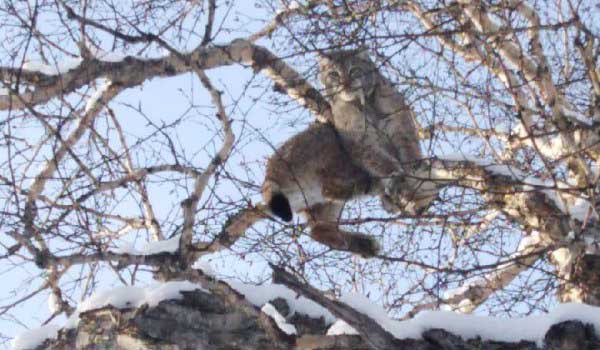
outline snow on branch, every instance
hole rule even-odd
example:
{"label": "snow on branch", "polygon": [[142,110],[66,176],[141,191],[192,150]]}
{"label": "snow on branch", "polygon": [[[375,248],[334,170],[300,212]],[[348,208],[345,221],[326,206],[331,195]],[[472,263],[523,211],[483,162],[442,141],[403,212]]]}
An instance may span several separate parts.
{"label": "snow on branch", "polygon": [[[425,312],[410,320],[398,321],[389,318],[385,311],[361,295],[349,294],[336,301],[327,298],[319,291],[302,283],[285,271],[274,268],[274,280],[286,284],[257,286],[231,282],[223,283],[197,272],[190,272],[189,277],[196,282],[174,281],[147,287],[123,287],[95,294],[80,305],[64,327],[51,325],[25,333],[13,340],[13,349],[33,349],[40,344],[56,349],[68,349],[76,339],[88,339],[85,335],[88,329],[93,329],[96,334],[119,334],[119,336],[89,338],[97,347],[101,341],[108,348],[124,337],[118,331],[127,323],[127,337],[141,348],[149,341],[176,345],[182,348],[196,348],[202,344],[234,344],[238,336],[244,338],[249,348],[267,347],[277,349],[351,349],[355,348],[412,350],[439,349],[492,349],[493,343],[505,349],[524,349],[533,350],[552,344],[555,349],[568,349],[559,346],[567,340],[583,342],[597,341],[597,334],[592,329],[600,329],[600,312],[598,308],[580,304],[561,304],[548,314],[512,319],[463,315],[446,311]],[[82,323],[74,332],[65,332]],[[151,340],[146,334],[153,334]],[[559,333],[567,329],[569,333]]]}
{"label": "snow on branch", "polygon": [[54,340],[58,337],[58,333],[62,327],[51,324],[38,328],[27,331],[22,333],[16,337],[11,341],[11,346],[13,350],[28,350],[35,349],[46,341],[49,340]]}
{"label": "snow on branch", "polygon": [[273,281],[284,285],[298,293],[312,300],[326,308],[335,316],[342,319],[360,333],[364,341],[371,347],[378,349],[389,349],[396,348],[397,342],[387,327],[371,317],[372,315],[364,314],[350,307],[348,307],[339,301],[331,300],[322,295],[319,291],[312,287],[304,284],[299,281],[292,275],[277,266],[271,265],[273,272]]}
{"label": "snow on branch", "polygon": [[75,58],[66,58],[61,61],[54,64],[48,64],[38,60],[25,61],[21,67],[24,70],[33,73],[38,73],[51,76],[65,74],[71,70],[75,69],[80,65],[83,60],[79,57]]}
{"label": "snow on branch", "polygon": [[199,285],[186,281],[171,281],[144,288],[131,286],[125,286],[101,292],[97,292],[79,304],[74,313],[70,316],[65,325],[61,326],[50,324],[43,327],[25,332],[16,337],[12,341],[12,348],[15,350],[27,350],[34,349],[48,339],[52,340],[57,338],[59,330],[64,329],[66,330],[76,328],[81,321],[80,315],[91,310],[96,310],[108,306],[119,308],[137,308],[143,305],[154,307],[164,300],[176,300],[181,298],[181,292],[188,291],[199,290],[207,293],[209,292]]}
{"label": "snow on branch", "polygon": [[306,7],[302,6],[298,1],[293,0],[288,4],[283,3],[284,7],[278,9],[274,17],[269,24],[259,31],[255,33],[248,37],[248,41],[255,42],[260,39],[266,37],[270,37],[281,25],[281,24],[286,22],[287,20],[295,15],[306,12],[310,9],[318,5],[319,1],[309,1]]}
{"label": "snow on branch", "polygon": [[[341,318],[346,325],[338,323],[334,324],[337,329],[331,333],[338,334],[359,334],[371,347],[380,349],[402,348],[397,340],[404,339],[426,339],[427,330],[439,329],[465,339],[479,338],[483,340],[516,343],[524,341],[534,342],[539,346],[543,346],[544,340],[552,325],[569,320],[578,320],[593,325],[597,330],[600,325],[600,313],[597,307],[580,304],[563,304],[547,315],[531,316],[518,319],[503,319],[491,317],[469,316],[446,311],[437,311],[425,312],[412,319],[404,321],[397,321],[390,319],[382,308],[374,304],[363,296],[354,294],[345,296],[340,299],[343,303],[336,302],[326,298],[313,288],[298,281],[295,277],[281,269],[273,266],[273,280],[284,284],[300,294],[315,301],[328,309],[335,315]],[[390,339],[389,335],[393,336],[396,340]]]}
{"label": "snow on branch", "polygon": [[169,239],[156,241],[152,241],[145,244],[140,248],[135,248],[132,244],[120,246],[112,250],[116,253],[120,254],[141,255],[152,255],[166,253],[172,254],[177,252],[179,248],[180,236],[181,235],[177,235]]}
{"label": "snow on branch", "polygon": [[[454,174],[451,172],[457,170],[457,165],[463,165],[471,169],[476,168],[485,172],[481,175],[497,175],[508,181],[511,186],[518,186],[517,192],[527,193],[538,192],[543,193],[550,203],[561,213],[567,215],[581,223],[591,220],[598,220],[599,216],[595,211],[592,204],[589,199],[568,193],[573,187],[563,182],[556,182],[549,180],[543,180],[534,176],[528,175],[516,167],[504,164],[497,164],[488,160],[470,157],[463,154],[453,154],[440,157],[433,161],[433,169],[442,177],[445,172],[450,171],[445,175],[448,181],[452,181],[453,176],[457,181],[469,181],[469,177],[460,177],[460,171]],[[497,185],[501,183],[492,178],[485,179],[481,177],[476,180],[486,182],[490,185]],[[471,177],[472,180],[476,178]]]}

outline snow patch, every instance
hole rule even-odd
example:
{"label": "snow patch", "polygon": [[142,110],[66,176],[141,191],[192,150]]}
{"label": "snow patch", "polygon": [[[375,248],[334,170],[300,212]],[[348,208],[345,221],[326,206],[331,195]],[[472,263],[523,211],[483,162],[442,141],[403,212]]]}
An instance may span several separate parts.
{"label": "snow patch", "polygon": [[331,326],[327,331],[326,335],[332,336],[339,335],[357,335],[359,334],[354,328],[344,321],[340,319],[337,319]]}
{"label": "snow patch", "polygon": [[295,292],[282,285],[276,284],[252,285],[242,283],[238,281],[224,281],[232,288],[244,296],[249,302],[256,306],[261,307],[270,301],[279,297],[285,299],[289,307],[292,314],[295,312],[300,314],[304,314],[312,318],[324,317],[326,323],[330,324],[334,322],[335,318],[327,309],[312,301],[302,296],[298,296]]}
{"label": "snow patch", "polygon": [[171,281],[146,287],[125,286],[95,293],[89,298],[80,303],[75,311],[68,320],[65,328],[75,328],[79,322],[79,315],[83,312],[100,308],[110,305],[117,308],[136,308],[147,303],[149,307],[154,307],[164,300],[177,299],[181,298],[180,292],[198,290],[208,293],[211,293],[199,285],[188,281]]}
{"label": "snow patch", "polygon": [[295,0],[291,2],[290,3],[288,7],[289,10],[295,10],[300,8],[301,6],[299,2]]}
{"label": "snow patch", "polygon": [[11,346],[13,350],[30,350],[35,348],[43,343],[47,339],[53,340],[57,338],[58,332],[61,328],[60,326],[54,325],[49,324],[36,329],[30,330],[22,333],[14,338],[11,342]]}
{"label": "snow patch", "polygon": [[[600,330],[600,308],[578,303],[561,304],[548,314],[508,319],[480,316],[466,315],[448,311],[427,311],[419,313],[415,318],[404,321],[398,321],[388,318],[387,313],[379,306],[374,304],[364,296],[355,294],[349,294],[339,299],[355,309],[367,315],[398,339],[420,339],[423,332],[433,328],[442,328],[449,332],[460,336],[466,339],[480,337],[484,340],[491,340],[507,342],[532,341],[541,346],[545,335],[552,325],[569,320],[579,320],[593,325],[595,329]],[[352,327],[338,324],[334,330],[338,334],[356,334],[350,332],[355,331]]]}
{"label": "snow patch", "polygon": [[[447,311],[424,311],[411,320],[399,321],[389,318],[386,311],[380,306],[373,303],[363,295],[351,293],[341,297],[339,300],[369,317],[398,339],[420,339],[425,331],[434,328],[440,328],[467,339],[479,337],[484,340],[490,340],[507,342],[532,341],[541,346],[546,333],[552,325],[569,320],[579,320],[593,325],[595,329],[600,330],[600,308],[582,304],[561,304],[548,314],[509,319],[468,315]],[[279,284],[255,285],[246,284],[238,281],[225,281],[234,289],[245,296],[248,301],[261,308],[261,311],[273,318],[280,329],[287,334],[296,334],[297,330],[268,302],[279,297],[285,299],[292,313],[301,313],[313,318],[324,317],[326,323],[331,325],[327,332],[328,335],[357,334],[357,330],[342,320],[337,320],[327,309]],[[76,327],[79,321],[79,315],[83,312],[111,305],[117,308],[135,308],[147,303],[151,308],[164,300],[181,298],[181,291],[199,290],[210,293],[199,285],[186,281],[172,281],[143,288],[132,286],[121,287],[95,294],[81,303],[65,325],[67,329]],[[47,339],[56,339],[60,326],[50,325],[24,333],[12,340],[13,349],[33,349]],[[540,237],[537,233],[525,238],[522,244],[533,243]],[[459,290],[447,293],[446,297],[459,294]],[[464,303],[470,302],[465,298]]]}
{"label": "snow patch", "polygon": [[293,1],[291,1],[287,6],[283,8],[279,8],[276,13],[278,15],[285,12],[297,10],[301,8],[301,6],[299,2],[295,0]]}
{"label": "snow patch", "polygon": [[202,271],[205,275],[211,276],[215,276],[217,274],[216,273],[208,261],[200,260],[203,258],[202,257],[196,261],[192,266],[193,269],[197,269]]}
{"label": "snow patch", "polygon": [[48,298],[48,303],[49,311],[53,314],[61,310],[61,302],[59,298],[57,297],[55,293],[51,292]]}
{"label": "snow patch", "polygon": [[41,344],[47,339],[56,339],[58,331],[62,328],[68,329],[77,328],[80,319],[79,316],[83,312],[101,308],[110,305],[117,308],[136,308],[146,304],[150,307],[156,306],[163,300],[181,299],[181,291],[187,291],[200,290],[207,293],[211,293],[200,285],[187,281],[169,281],[171,282],[160,283],[146,287],[124,286],[108,290],[95,293],[89,298],[80,303],[73,314],[69,318],[64,326],[51,325],[43,326],[37,329],[25,332],[16,337],[12,341],[12,348],[15,350],[30,350]]}
{"label": "snow patch", "polygon": [[[285,300],[290,308],[290,314],[298,313],[306,315],[312,318],[318,318],[323,317],[327,324],[332,324],[336,319],[328,310],[311,300],[299,295],[295,292],[283,285],[277,284],[268,284],[256,285],[243,283],[236,280],[224,279],[223,281],[236,291],[241,294],[252,304],[258,307],[264,308],[271,301],[277,298],[281,298]],[[193,268],[202,270],[203,273],[210,276],[216,276],[216,273],[209,262],[201,259],[202,257],[194,263]]]}
{"label": "snow patch", "polygon": [[57,62],[53,65],[47,64],[40,60],[30,60],[23,63],[20,69],[32,72],[38,72],[47,75],[56,75],[63,74],[79,66],[83,60],[79,57],[75,58],[64,58],[61,62]]}
{"label": "snow patch", "polygon": [[[371,318],[387,331],[392,334],[402,334],[401,323],[393,320],[389,318],[386,311],[379,305],[372,302],[366,297],[357,293],[350,293],[341,297],[339,300],[355,309],[355,310],[364,314]],[[418,335],[420,338],[420,333]]]}
{"label": "snow patch", "polygon": [[133,243],[124,243],[112,251],[118,254],[143,255],[151,255],[165,253],[174,253],[178,250],[179,246],[180,239],[180,235],[177,235],[172,238],[165,240],[148,242],[138,249],[134,245]]}
{"label": "snow patch", "polygon": [[599,308],[581,304],[570,303],[558,305],[550,314],[512,319],[504,319],[489,317],[460,315],[455,313],[438,311],[421,313],[413,320],[397,323],[412,323],[411,327],[419,327],[421,333],[425,330],[431,328],[443,328],[450,332],[460,335],[466,338],[474,338],[479,336],[485,340],[491,340],[513,342],[524,340],[533,341],[541,345],[544,337],[549,328],[554,324],[569,320],[578,320],[592,324],[597,328],[600,324],[600,312]]}
{"label": "snow patch", "polygon": [[284,332],[289,335],[293,335],[297,334],[295,326],[291,324],[287,323],[286,319],[282,316],[272,304],[266,303],[261,309],[261,311],[271,317],[276,323],[279,328]]}

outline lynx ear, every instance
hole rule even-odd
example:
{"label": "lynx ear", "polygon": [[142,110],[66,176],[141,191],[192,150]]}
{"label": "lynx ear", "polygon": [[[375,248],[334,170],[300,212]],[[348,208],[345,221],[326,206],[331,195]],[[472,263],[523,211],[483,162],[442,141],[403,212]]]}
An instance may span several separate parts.
{"label": "lynx ear", "polygon": [[358,57],[365,60],[370,60],[368,47],[364,46],[362,46],[357,49],[357,57]]}

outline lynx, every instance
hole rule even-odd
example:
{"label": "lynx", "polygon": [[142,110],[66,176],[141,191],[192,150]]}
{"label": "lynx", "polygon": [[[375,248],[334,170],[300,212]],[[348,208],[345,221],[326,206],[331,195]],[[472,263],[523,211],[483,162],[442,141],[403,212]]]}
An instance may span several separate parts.
{"label": "lynx", "polygon": [[372,237],[363,234],[347,232],[339,228],[339,218],[345,202],[361,196],[379,196],[385,209],[390,212],[404,211],[417,212],[423,211],[438,194],[434,182],[422,181],[424,171],[420,170],[419,161],[422,157],[418,139],[416,123],[410,109],[405,103],[402,95],[395,90],[390,82],[379,73],[375,65],[363,51],[335,51],[323,56],[320,61],[321,79],[332,107],[333,125],[315,124],[286,142],[268,161],[265,181],[263,185],[263,199],[272,213],[286,221],[291,221],[294,212],[303,214],[306,218],[314,239],[335,249],[349,251],[367,257],[376,255],[380,247]]}

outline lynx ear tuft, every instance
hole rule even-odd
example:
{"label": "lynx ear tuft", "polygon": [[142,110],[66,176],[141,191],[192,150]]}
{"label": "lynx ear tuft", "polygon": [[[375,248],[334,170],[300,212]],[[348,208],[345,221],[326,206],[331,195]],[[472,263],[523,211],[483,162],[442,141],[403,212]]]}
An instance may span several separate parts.
{"label": "lynx ear tuft", "polygon": [[268,204],[269,209],[271,210],[273,214],[277,216],[283,220],[287,222],[292,221],[293,215],[290,204],[287,198],[284,194],[280,193],[275,193],[271,198]]}

